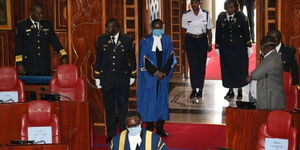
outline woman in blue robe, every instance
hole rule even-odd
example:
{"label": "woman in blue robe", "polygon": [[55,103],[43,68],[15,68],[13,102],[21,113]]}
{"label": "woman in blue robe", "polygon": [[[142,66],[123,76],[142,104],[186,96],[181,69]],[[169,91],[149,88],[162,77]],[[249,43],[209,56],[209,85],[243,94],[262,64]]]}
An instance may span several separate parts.
{"label": "woman in blue robe", "polygon": [[159,19],[154,19],[151,24],[152,30],[152,34],[148,35],[141,39],[140,43],[139,52],[139,61],[138,84],[138,94],[137,107],[142,116],[142,121],[147,123],[147,130],[153,131],[154,127],[154,123],[156,123],[156,131],[158,135],[163,136],[168,136],[164,129],[164,124],[165,120],[169,120],[168,103],[169,81],[171,78],[173,71],[173,69],[176,63],[176,58],[173,49],[171,38],[167,35],[163,33],[163,22]]}

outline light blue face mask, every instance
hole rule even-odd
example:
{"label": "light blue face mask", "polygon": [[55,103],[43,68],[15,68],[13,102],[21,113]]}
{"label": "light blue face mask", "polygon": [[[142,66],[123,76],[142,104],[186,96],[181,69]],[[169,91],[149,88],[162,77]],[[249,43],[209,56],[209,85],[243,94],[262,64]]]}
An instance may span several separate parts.
{"label": "light blue face mask", "polygon": [[135,136],[141,133],[142,127],[141,129],[141,124],[138,125],[134,127],[128,128],[127,128],[129,132],[128,134],[132,136]]}
{"label": "light blue face mask", "polygon": [[164,30],[162,29],[153,29],[152,32],[154,36],[161,36],[164,32]]}

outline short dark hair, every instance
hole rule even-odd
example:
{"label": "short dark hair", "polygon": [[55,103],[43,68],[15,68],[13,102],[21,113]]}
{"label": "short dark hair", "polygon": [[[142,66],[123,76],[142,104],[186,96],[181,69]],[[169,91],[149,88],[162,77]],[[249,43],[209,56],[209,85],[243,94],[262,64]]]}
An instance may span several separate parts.
{"label": "short dark hair", "polygon": [[106,21],[105,26],[105,27],[109,27],[107,26],[111,23],[115,23],[119,28],[120,25],[117,19],[115,18],[110,18]]}
{"label": "short dark hair", "polygon": [[41,4],[37,2],[34,2],[31,4],[30,11],[34,11],[32,10],[37,7],[43,8],[42,4]]}
{"label": "short dark hair", "polygon": [[163,24],[163,21],[160,19],[154,19],[151,23],[151,27],[153,28],[155,24],[159,23]]}
{"label": "short dark hair", "polygon": [[270,31],[266,34],[269,36],[271,36],[275,39],[276,43],[277,41],[281,41],[282,36],[281,32],[277,29],[274,29]]}
{"label": "short dark hair", "polygon": [[275,48],[275,41],[274,37],[268,35],[264,37],[261,41],[261,46],[265,46],[273,48]]}
{"label": "short dark hair", "polygon": [[141,121],[141,116],[139,112],[135,111],[128,111],[125,116],[127,118],[128,117],[132,117],[137,116]]}
{"label": "short dark hair", "polygon": [[226,0],[224,4],[224,8],[226,11],[226,6],[232,3],[236,9],[237,12],[239,10],[239,6],[240,6],[237,1],[238,0]]}

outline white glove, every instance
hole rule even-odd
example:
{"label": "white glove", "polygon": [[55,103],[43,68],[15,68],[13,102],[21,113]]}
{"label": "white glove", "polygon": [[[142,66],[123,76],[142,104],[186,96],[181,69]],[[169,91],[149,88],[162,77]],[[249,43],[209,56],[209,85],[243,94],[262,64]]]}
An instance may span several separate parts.
{"label": "white glove", "polygon": [[100,83],[100,79],[95,79],[95,83],[98,89],[102,88],[101,84]]}
{"label": "white glove", "polygon": [[135,83],[135,78],[130,78],[130,82],[129,85],[133,85],[134,81]]}
{"label": "white glove", "polygon": [[248,57],[250,57],[252,55],[253,51],[252,47],[248,47],[247,49]]}
{"label": "white glove", "polygon": [[219,55],[220,57],[219,49],[220,48],[216,48],[215,51],[218,57]]}

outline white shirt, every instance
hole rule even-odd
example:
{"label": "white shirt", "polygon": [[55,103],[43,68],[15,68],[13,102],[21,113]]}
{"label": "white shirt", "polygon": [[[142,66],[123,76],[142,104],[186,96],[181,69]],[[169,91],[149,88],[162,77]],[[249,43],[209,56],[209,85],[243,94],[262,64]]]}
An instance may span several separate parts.
{"label": "white shirt", "polygon": [[194,15],[196,14],[192,10],[183,14],[182,19],[182,27],[187,30],[187,33],[198,35],[198,34],[202,34],[207,32],[206,29],[207,28],[208,30],[213,28],[212,20],[211,19],[209,15],[207,20],[207,16],[209,14],[205,12],[201,9],[200,8],[198,15]]}
{"label": "white shirt", "polygon": [[132,136],[128,134],[128,138],[130,145],[130,150],[136,150],[137,143],[140,147],[140,145],[142,140],[140,136],[140,134],[133,136]]}
{"label": "white shirt", "polygon": [[162,36],[154,36],[153,34],[154,42],[153,40],[152,51],[155,52],[156,50],[157,47],[159,51],[162,51],[162,46],[161,42]]}
{"label": "white shirt", "polygon": [[265,55],[264,54],[264,58],[265,58],[272,53],[275,49],[270,51]]}
{"label": "white shirt", "polygon": [[278,54],[282,45],[281,41],[276,47],[277,48],[275,48],[277,52]]}
{"label": "white shirt", "polygon": [[[35,27],[35,28],[39,29],[40,23],[35,21],[30,17],[30,19],[32,23]],[[37,26],[36,28],[35,24],[36,22]]]}
{"label": "white shirt", "polygon": [[234,14],[236,13],[234,13],[231,15],[230,15],[227,13],[226,12],[227,20],[230,21],[230,16],[232,20],[234,18]]}
{"label": "white shirt", "polygon": [[114,39],[114,43],[117,44],[118,39],[119,35],[119,31],[116,35],[112,36],[110,36],[112,42],[113,42],[112,39],[112,37],[116,38]]}

